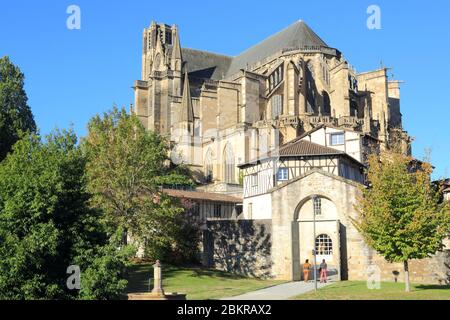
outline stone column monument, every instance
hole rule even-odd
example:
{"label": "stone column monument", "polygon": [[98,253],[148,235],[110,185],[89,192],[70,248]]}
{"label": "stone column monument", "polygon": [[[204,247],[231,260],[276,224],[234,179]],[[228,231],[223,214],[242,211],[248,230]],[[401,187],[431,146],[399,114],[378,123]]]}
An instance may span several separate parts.
{"label": "stone column monument", "polygon": [[153,265],[154,273],[154,287],[151,292],[129,293],[127,295],[128,300],[186,300],[186,294],[178,293],[165,293],[162,286],[162,266],[159,260]]}
{"label": "stone column monument", "polygon": [[164,291],[162,287],[162,277],[161,264],[159,260],[157,260],[155,264],[154,266],[153,264],[154,272],[154,287],[152,291],[153,294],[157,295],[164,296]]}

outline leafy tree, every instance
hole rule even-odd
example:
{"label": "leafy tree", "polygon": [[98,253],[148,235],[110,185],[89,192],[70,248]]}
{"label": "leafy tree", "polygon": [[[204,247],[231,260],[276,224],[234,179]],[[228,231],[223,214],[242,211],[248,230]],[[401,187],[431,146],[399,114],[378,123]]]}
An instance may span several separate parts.
{"label": "leafy tree", "polygon": [[88,300],[103,300],[116,299],[120,298],[127,285],[127,280],[125,280],[126,269],[130,264],[130,259],[135,253],[135,249],[130,246],[123,247],[119,250],[116,249],[121,247],[121,231],[112,236],[111,242],[106,245],[83,249],[82,254],[78,255],[75,260],[78,265],[86,266],[82,273],[81,282],[81,289],[79,293],[79,299]]}
{"label": "leafy tree", "polygon": [[399,153],[385,152],[381,159],[373,155],[369,157],[368,179],[370,186],[361,190],[363,195],[359,202],[358,208],[360,215],[355,224],[363,235],[367,243],[390,262],[400,262],[404,264],[405,278],[405,290],[410,291],[408,262],[412,259],[423,259],[442,249],[444,237],[448,234],[450,220],[448,206],[440,201],[440,192],[431,184],[430,177],[433,168],[427,163],[415,162],[410,158]]}
{"label": "leafy tree", "polygon": [[[37,136],[33,134],[26,136],[15,144],[14,149],[0,165],[0,299],[98,299],[117,298],[125,287],[122,280],[108,286],[95,287],[89,284],[102,282],[100,277],[107,278],[111,276],[110,281],[117,281],[126,263],[127,249],[118,250],[115,243],[110,242],[103,225],[101,211],[91,209],[88,205],[90,195],[86,189],[86,178],[85,173],[86,159],[76,145],[76,136],[71,132],[56,132],[48,137],[45,143]],[[82,291],[69,291],[65,283],[69,276],[65,273],[70,265],[79,265],[81,270]]]}
{"label": "leafy tree", "polygon": [[183,216],[184,209],[179,203],[162,192],[161,187],[169,185],[193,185],[192,180],[186,175],[185,168],[172,167],[168,158],[169,150],[169,145],[164,138],[144,128],[137,116],[127,114],[125,110],[114,109],[102,116],[95,116],[88,124],[88,134],[83,143],[83,148],[89,160],[87,167],[90,191],[93,195],[93,205],[106,211],[108,224],[113,231],[121,227],[128,232],[137,243],[144,246],[148,257],[162,259],[167,251],[176,250],[182,226],[180,222]]}
{"label": "leafy tree", "polygon": [[33,116],[27,102],[28,99],[24,89],[24,76],[18,67],[12,64],[7,56],[0,59],[0,160],[1,162],[14,144],[19,138],[22,132],[36,132],[36,127]]}

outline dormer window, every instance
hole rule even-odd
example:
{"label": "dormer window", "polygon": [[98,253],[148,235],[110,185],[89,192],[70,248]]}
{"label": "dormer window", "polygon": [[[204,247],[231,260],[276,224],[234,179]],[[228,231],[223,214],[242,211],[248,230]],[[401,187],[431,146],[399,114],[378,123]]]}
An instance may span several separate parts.
{"label": "dormer window", "polygon": [[345,141],[345,137],[344,133],[334,133],[330,135],[330,144],[333,146],[340,145],[344,145]]}

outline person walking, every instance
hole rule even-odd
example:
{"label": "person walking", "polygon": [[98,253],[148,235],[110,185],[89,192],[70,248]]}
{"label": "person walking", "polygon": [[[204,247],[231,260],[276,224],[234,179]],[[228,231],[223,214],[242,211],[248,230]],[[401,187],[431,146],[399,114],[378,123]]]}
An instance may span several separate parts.
{"label": "person walking", "polygon": [[320,265],[320,270],[319,268],[320,276],[320,283],[326,283],[327,281],[327,266],[326,261],[324,258],[322,262]]}
{"label": "person walking", "polygon": [[304,282],[308,282],[309,278],[309,274],[312,266],[309,262],[308,258],[303,265],[303,270]]}

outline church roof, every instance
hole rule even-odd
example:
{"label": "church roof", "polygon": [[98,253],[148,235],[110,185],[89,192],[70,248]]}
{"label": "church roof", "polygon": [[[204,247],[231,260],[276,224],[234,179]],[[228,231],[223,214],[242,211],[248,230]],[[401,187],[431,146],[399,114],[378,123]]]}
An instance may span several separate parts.
{"label": "church roof", "polygon": [[234,57],[209,52],[186,48],[182,48],[182,53],[183,61],[187,61],[188,71],[192,76],[199,78],[206,78],[218,80],[231,76],[237,73],[241,69],[246,69],[247,66],[258,62],[284,49],[301,49],[307,47],[329,47],[306,23],[300,20],[294,23],[285,29],[273,35],[256,45],[246,50],[240,54]]}
{"label": "church roof", "polygon": [[206,78],[215,80],[219,80],[224,78],[230,65],[233,58],[228,56],[218,54],[209,52],[186,48],[182,48],[182,53],[183,61],[187,62],[187,69],[190,75],[197,78]]}
{"label": "church roof", "polygon": [[270,37],[250,48],[234,58],[227,73],[227,77],[236,73],[241,69],[245,69],[247,65],[250,65],[262,60],[284,49],[299,49],[307,47],[329,47],[305,22],[300,20],[294,23],[285,29]]}

